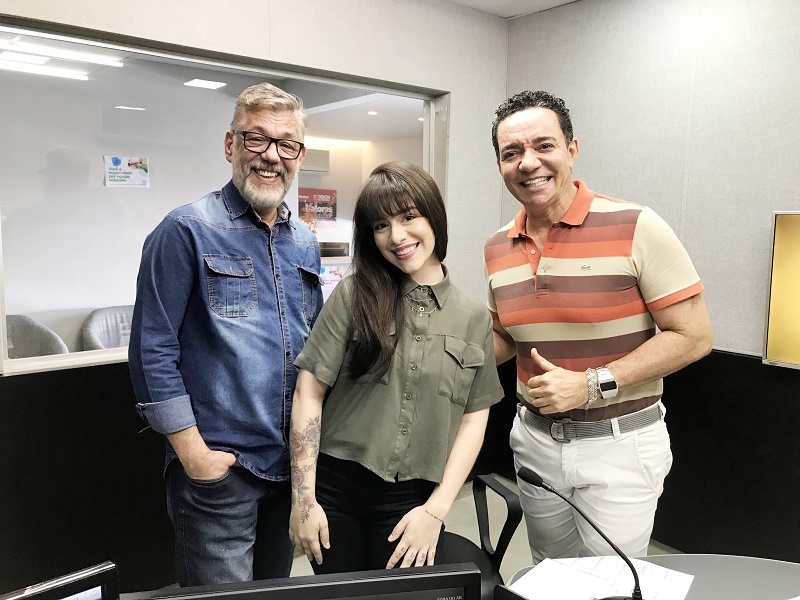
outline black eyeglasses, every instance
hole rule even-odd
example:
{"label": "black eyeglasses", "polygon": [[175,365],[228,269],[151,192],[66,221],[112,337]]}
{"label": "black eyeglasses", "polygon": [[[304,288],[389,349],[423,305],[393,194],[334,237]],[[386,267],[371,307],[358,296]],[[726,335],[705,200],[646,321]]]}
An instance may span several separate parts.
{"label": "black eyeglasses", "polygon": [[280,157],[289,160],[297,159],[304,147],[304,143],[288,139],[277,139],[255,132],[235,129],[231,131],[238,135],[242,135],[245,149],[258,154],[266,152],[273,143],[276,145],[277,152]]}

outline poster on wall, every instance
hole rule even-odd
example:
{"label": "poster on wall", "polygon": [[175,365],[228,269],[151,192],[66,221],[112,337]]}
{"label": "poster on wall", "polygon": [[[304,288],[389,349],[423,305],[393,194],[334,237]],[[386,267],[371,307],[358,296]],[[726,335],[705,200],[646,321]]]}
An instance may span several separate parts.
{"label": "poster on wall", "polygon": [[336,200],[337,192],[334,190],[307,188],[298,188],[298,208],[300,217],[309,227],[313,231],[319,228],[334,228],[336,225]]}
{"label": "poster on wall", "polygon": [[763,362],[767,364],[783,366],[800,369],[800,312],[798,308],[798,297],[800,297],[800,212],[775,212],[773,224],[772,262],[768,300]]}
{"label": "poster on wall", "polygon": [[105,174],[104,183],[105,187],[124,188],[150,188],[149,169],[149,162],[147,157],[104,156],[104,170]]}
{"label": "poster on wall", "polygon": [[321,266],[320,277],[320,281],[322,285],[323,300],[327,300],[335,287],[346,275],[350,266],[349,262],[329,262]]}

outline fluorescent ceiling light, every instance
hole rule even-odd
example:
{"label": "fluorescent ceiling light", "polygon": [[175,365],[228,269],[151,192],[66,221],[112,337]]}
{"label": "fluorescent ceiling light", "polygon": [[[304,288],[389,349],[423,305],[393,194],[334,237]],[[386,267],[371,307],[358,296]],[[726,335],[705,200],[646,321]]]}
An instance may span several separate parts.
{"label": "fluorescent ceiling light", "polygon": [[115,57],[93,53],[76,51],[51,46],[11,41],[13,42],[0,42],[0,49],[16,51],[66,60],[96,64],[115,67],[123,67],[120,57]]}
{"label": "fluorescent ceiling light", "polygon": [[368,111],[367,115],[374,116],[378,114],[376,111]]}
{"label": "fluorescent ceiling light", "polygon": [[46,64],[51,59],[48,57],[9,51],[4,51],[0,53],[0,59],[10,60],[18,62],[22,62],[32,64]]}
{"label": "fluorescent ceiling light", "polygon": [[120,105],[114,107],[115,109],[126,110],[141,111],[145,111],[146,109],[142,107],[136,107]]}
{"label": "fluorescent ceiling light", "polygon": [[60,68],[40,65],[17,63],[6,61],[0,61],[0,69],[5,70],[45,75],[67,78],[86,81],[89,77],[86,73]]}
{"label": "fluorescent ceiling light", "polygon": [[200,79],[194,79],[184,83],[185,86],[197,87],[209,89],[217,89],[227,85],[226,83]]}
{"label": "fluorescent ceiling light", "polygon": [[424,122],[424,117],[420,117],[419,116],[418,121],[423,122]]}

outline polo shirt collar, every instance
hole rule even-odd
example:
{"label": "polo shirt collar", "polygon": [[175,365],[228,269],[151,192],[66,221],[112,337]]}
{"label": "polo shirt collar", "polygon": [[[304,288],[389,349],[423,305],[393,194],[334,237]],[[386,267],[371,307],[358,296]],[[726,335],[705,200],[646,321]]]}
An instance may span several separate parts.
{"label": "polo shirt collar", "polygon": [[[255,218],[260,221],[260,217],[252,210],[250,205],[242,196],[231,180],[222,188],[222,196],[231,219],[234,220],[244,215],[250,210]],[[275,223],[284,222],[289,220],[291,216],[291,212],[284,201],[278,208],[278,216]]]}
{"label": "polo shirt collar", "polygon": [[[570,226],[577,226],[582,225],[589,211],[593,199],[595,195],[586,185],[582,180],[574,180],[573,183],[577,189],[575,196],[567,211],[560,221],[560,222]],[[527,216],[524,207],[516,215],[513,224],[509,230],[507,236],[509,238],[515,238],[523,236],[527,236],[526,231],[526,222]]]}

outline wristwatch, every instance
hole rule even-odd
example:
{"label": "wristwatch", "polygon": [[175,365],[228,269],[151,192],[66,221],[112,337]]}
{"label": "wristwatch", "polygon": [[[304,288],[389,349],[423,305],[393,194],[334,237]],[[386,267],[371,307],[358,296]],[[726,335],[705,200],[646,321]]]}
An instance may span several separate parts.
{"label": "wristwatch", "polygon": [[598,367],[596,370],[599,389],[601,395],[603,399],[609,399],[615,397],[618,392],[618,386],[616,380],[607,367]]}

